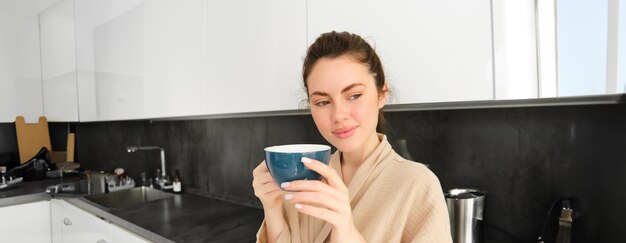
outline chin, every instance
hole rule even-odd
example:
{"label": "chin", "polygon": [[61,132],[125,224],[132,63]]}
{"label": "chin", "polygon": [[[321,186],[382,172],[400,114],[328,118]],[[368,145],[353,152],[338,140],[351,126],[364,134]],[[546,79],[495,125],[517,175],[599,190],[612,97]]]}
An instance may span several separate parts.
{"label": "chin", "polygon": [[344,139],[340,139],[336,137],[332,134],[330,134],[330,135],[332,139],[326,139],[336,148],[343,153],[350,153],[354,151],[358,150],[361,145],[361,144],[357,142],[359,140],[354,138],[354,136],[350,138]]}

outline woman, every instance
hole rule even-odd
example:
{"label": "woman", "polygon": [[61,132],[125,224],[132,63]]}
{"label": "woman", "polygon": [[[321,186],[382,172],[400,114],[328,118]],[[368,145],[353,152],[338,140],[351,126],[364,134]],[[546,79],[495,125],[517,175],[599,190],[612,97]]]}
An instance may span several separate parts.
{"label": "woman", "polygon": [[381,62],[372,47],[359,36],[345,32],[332,32],[323,34],[309,47],[303,68],[303,77],[312,116],[319,131],[327,141],[338,149],[332,156],[328,166],[320,162],[306,158],[302,160],[306,167],[319,173],[324,177],[324,181],[296,181],[276,185],[263,161],[253,172],[253,185],[256,196],[261,200],[265,214],[265,219],[257,235],[257,242],[451,242],[448,214],[440,184],[436,176],[421,164],[403,159],[394,152],[381,130],[384,123],[381,110],[385,104],[388,90]]}

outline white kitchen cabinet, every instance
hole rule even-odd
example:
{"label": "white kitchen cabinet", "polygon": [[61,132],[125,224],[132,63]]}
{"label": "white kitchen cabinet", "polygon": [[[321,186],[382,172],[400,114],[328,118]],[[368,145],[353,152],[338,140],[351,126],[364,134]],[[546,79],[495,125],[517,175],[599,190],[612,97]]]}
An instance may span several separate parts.
{"label": "white kitchen cabinet", "polygon": [[[146,11],[144,66],[144,96],[145,112],[144,117],[169,117],[199,115],[207,113],[207,92],[208,86],[207,77],[207,43],[209,36],[207,32],[207,4],[212,1],[198,0],[171,1],[167,0],[152,0],[145,3]],[[217,37],[211,34],[211,38]]]}
{"label": "white kitchen cabinet", "polygon": [[278,110],[297,109],[302,99],[306,97],[302,87],[300,74],[302,59],[306,49],[306,0],[290,1],[215,1],[189,0],[172,2],[163,0],[143,1],[114,1],[76,0],[76,36],[80,117],[82,121],[123,120]]}
{"label": "white kitchen cabinet", "polygon": [[10,243],[18,242],[23,243],[34,243],[51,242],[50,207],[50,203],[47,201],[39,201],[41,202],[36,202],[4,207],[0,207],[0,215],[2,216],[2,220],[0,220],[0,241]]}
{"label": "white kitchen cabinet", "polygon": [[16,116],[24,116],[27,122],[36,122],[39,116],[43,115],[42,96],[40,50],[39,37],[39,22],[37,12],[27,12],[9,8],[11,2],[7,1],[0,2],[0,122],[7,123],[14,122]]}
{"label": "white kitchen cabinet", "polygon": [[398,104],[450,101],[490,100],[494,98],[490,0],[444,0],[388,1],[383,4],[379,1],[371,0],[360,1],[356,0],[343,1],[317,0],[308,2],[308,40],[310,44],[322,33],[334,30],[357,33],[373,44],[382,61],[387,79],[392,87],[392,95]]}
{"label": "white kitchen cabinet", "polygon": [[[495,72],[495,100],[539,98],[539,89],[537,61],[537,48],[535,14],[535,1],[527,0],[521,1],[493,0],[493,7],[494,46]],[[543,81],[548,83],[547,77]]]}
{"label": "white kitchen cabinet", "polygon": [[77,28],[77,48],[79,75],[79,86],[85,86],[79,90],[79,98],[81,106],[81,121],[134,119],[199,115],[207,113],[207,27],[207,19],[206,2],[201,0],[169,1],[112,1],[76,0]]}
{"label": "white kitchen cabinet", "polygon": [[[236,1],[221,0],[217,1],[207,1],[208,17],[208,88],[207,93],[209,114],[216,114],[298,109],[302,99],[306,98],[306,94],[303,90],[301,71],[303,59],[307,49],[306,40],[306,0],[300,0],[242,0]],[[312,1],[308,4],[318,4]]]}
{"label": "white kitchen cabinet", "polygon": [[108,1],[86,0],[75,0],[76,24],[76,44],[80,109],[81,121],[88,121],[142,118],[144,113],[144,105],[142,101],[144,79],[143,75],[144,27],[144,1],[140,0],[129,1],[123,0]]}
{"label": "white kitchen cabinet", "polygon": [[49,121],[79,121],[78,110],[77,85],[74,16],[74,0],[60,0],[55,4],[43,11],[39,15],[41,39],[41,74],[43,89],[43,106],[44,114]]}
{"label": "white kitchen cabinet", "polygon": [[152,242],[142,237],[128,231],[124,229],[68,203],[62,200],[56,199],[50,200],[50,213],[52,225],[52,243],[59,243],[86,242],[106,242],[110,243],[123,242]]}
{"label": "white kitchen cabinet", "polygon": [[50,210],[52,234],[52,243],[66,243],[99,242],[113,242],[111,236],[111,228],[109,223],[62,200],[56,199],[52,199],[50,202]]}

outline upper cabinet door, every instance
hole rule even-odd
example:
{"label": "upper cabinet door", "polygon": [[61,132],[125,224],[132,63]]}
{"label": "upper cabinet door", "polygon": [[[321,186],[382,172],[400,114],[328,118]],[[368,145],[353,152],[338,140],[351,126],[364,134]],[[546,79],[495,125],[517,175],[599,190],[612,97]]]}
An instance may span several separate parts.
{"label": "upper cabinet door", "polygon": [[24,116],[27,122],[36,122],[39,116],[43,115],[42,100],[41,72],[39,19],[37,13],[22,13],[2,5],[0,8],[0,122],[6,123],[10,123],[15,121],[16,116]]}
{"label": "upper cabinet door", "polygon": [[306,0],[243,0],[237,1],[219,0],[217,1],[208,1],[208,64],[209,81],[208,91],[209,113],[214,114],[299,109],[300,101],[307,96],[302,87],[301,68],[306,48]]}
{"label": "upper cabinet door", "polygon": [[143,76],[144,64],[143,64],[145,8],[142,0],[129,1],[125,0],[100,1],[96,0],[76,0],[76,42],[80,112],[82,121],[108,120],[142,118],[144,114],[143,93]]}
{"label": "upper cabinet door", "polygon": [[74,20],[74,5],[72,0],[61,0],[47,9],[41,12],[39,16],[40,22],[42,80],[43,92],[44,115],[51,121],[78,121],[78,106],[76,72],[76,62]]}
{"label": "upper cabinet door", "polygon": [[203,0],[184,0],[180,1],[160,0],[145,1],[145,15],[144,52],[143,59],[144,63],[143,102],[145,106],[144,116],[148,118],[157,117],[169,117],[199,115],[207,113],[207,42],[208,38],[207,29],[207,1]]}
{"label": "upper cabinet door", "polygon": [[206,91],[207,41],[206,24],[206,2],[201,0],[167,1],[118,0],[112,1],[84,0],[76,0],[77,28],[77,43],[81,113],[81,121],[138,119],[195,115],[207,113]]}
{"label": "upper cabinet door", "polygon": [[[538,98],[539,94],[537,47],[535,15],[535,3],[532,1],[523,1],[493,0],[493,22],[494,32],[493,37],[494,41],[495,63],[495,99],[499,100],[510,99],[515,99]],[[548,79],[541,80],[547,85]],[[548,72],[545,68],[544,72]],[[543,95],[547,95],[546,91]]]}
{"label": "upper cabinet door", "polygon": [[362,36],[374,46],[383,63],[386,75],[392,91],[392,102],[401,104],[430,102],[453,101],[486,100],[493,99],[493,70],[490,4],[490,0],[440,0],[388,1],[383,4],[379,1],[370,0],[360,1],[355,0],[345,1],[317,0],[308,2],[308,40],[310,44],[322,33],[334,30],[354,32]]}

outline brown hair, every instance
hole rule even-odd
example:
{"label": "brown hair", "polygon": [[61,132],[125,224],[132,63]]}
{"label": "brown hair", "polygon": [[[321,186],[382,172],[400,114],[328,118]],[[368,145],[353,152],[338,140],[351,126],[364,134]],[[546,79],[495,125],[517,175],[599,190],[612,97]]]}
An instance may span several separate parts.
{"label": "brown hair", "polygon": [[[376,87],[380,96],[389,91],[385,90],[385,77],[381,61],[373,48],[361,36],[347,32],[339,32],[332,31],[320,35],[316,40],[308,49],[303,66],[303,77],[304,85],[307,91],[308,97],[308,85],[307,81],[314,65],[319,59],[326,58],[334,58],[346,55],[350,55],[358,61],[368,66],[369,71],[374,77]],[[378,121],[376,131],[380,133],[384,133],[386,124],[382,108],[379,111]]]}

